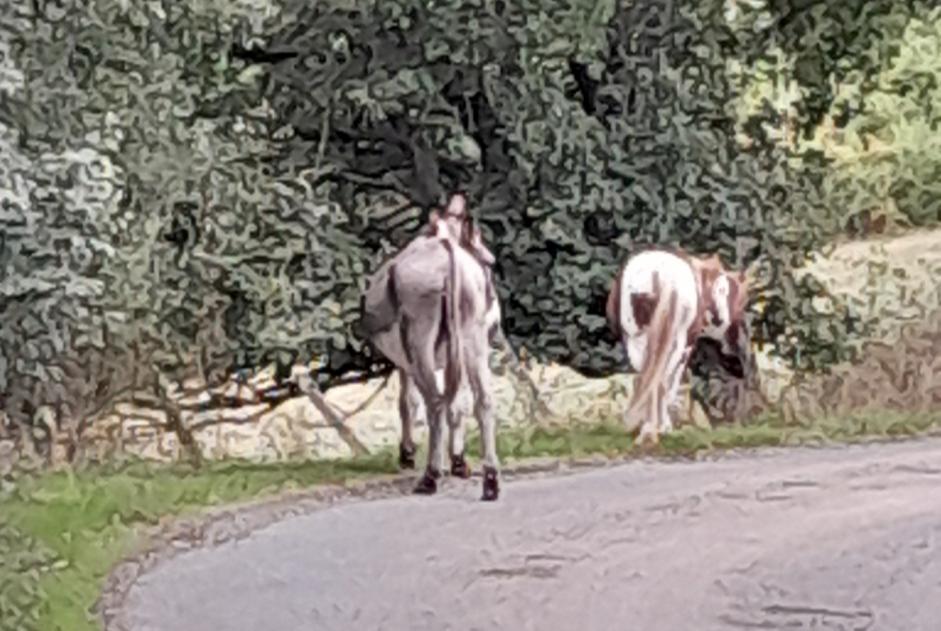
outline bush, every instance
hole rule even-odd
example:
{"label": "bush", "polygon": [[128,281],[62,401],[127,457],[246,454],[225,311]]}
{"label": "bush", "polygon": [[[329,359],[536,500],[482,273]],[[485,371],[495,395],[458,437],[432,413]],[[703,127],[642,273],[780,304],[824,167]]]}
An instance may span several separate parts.
{"label": "bush", "polygon": [[855,212],[881,213],[898,222],[916,226],[936,224],[941,218],[941,190],[936,183],[941,175],[941,149],[936,134],[941,118],[934,105],[941,96],[941,11],[935,9],[923,17],[914,17],[907,24],[894,52],[874,77],[856,77],[838,97],[834,107],[861,106],[861,111],[844,125],[834,130],[828,141],[837,159],[830,182],[833,203]]}
{"label": "bush", "polygon": [[816,369],[846,356],[852,317],[838,305],[821,314],[808,301],[819,289],[792,272],[822,240],[820,183],[825,166],[814,153],[796,157],[771,139],[761,125],[773,115],[761,109],[742,122],[736,106],[747,88],[728,60],[750,58],[765,37],[728,21],[722,2],[660,1],[637,3],[453,0],[430,7],[424,0],[251,4],[212,0],[197,3],[97,1],[17,4],[14,17],[1,25],[11,54],[5,55],[0,130],[4,233],[0,347],[0,387],[8,413],[27,423],[37,404],[51,402],[66,416],[81,417],[135,388],[159,388],[193,374],[215,381],[235,368],[315,359],[323,386],[358,370],[385,369],[350,332],[364,275],[389,250],[405,243],[429,209],[455,188],[467,189],[499,261],[497,275],[509,339],[535,356],[601,375],[620,369],[621,357],[603,321],[604,298],[618,265],[641,244],[680,245],[696,253],[717,252],[737,268],[758,260],[765,308],[755,312],[755,334],[798,368]]}

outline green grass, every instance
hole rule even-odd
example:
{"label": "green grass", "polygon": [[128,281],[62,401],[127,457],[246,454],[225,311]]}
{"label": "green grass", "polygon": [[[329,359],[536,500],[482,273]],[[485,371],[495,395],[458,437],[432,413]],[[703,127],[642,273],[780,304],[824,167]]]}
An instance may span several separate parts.
{"label": "green grass", "polygon": [[[52,473],[19,480],[16,492],[0,499],[0,629],[23,631],[92,631],[98,622],[88,614],[111,567],[139,544],[142,530],[168,516],[189,514],[210,507],[326,483],[340,483],[397,472],[391,451],[358,461],[308,462],[262,465],[233,462],[208,464],[198,470],[188,466],[163,466],[139,463],[117,467],[98,467],[79,472]],[[787,425],[772,417],[748,426],[723,426],[710,431],[687,427],[663,437],[657,451],[662,454],[689,455],[701,450],[803,444],[827,441],[853,441],[874,436],[916,435],[941,426],[941,414],[911,415],[872,413],[836,419],[825,419],[806,425]],[[613,456],[629,454],[636,450],[622,425],[600,424],[504,430],[498,434],[498,449],[505,463],[536,457],[577,457],[598,454]],[[468,432],[468,454],[478,454],[476,431]]]}
{"label": "green grass", "polygon": [[360,461],[316,462],[258,465],[246,463],[222,463],[206,465],[199,470],[186,466],[163,466],[141,463],[120,467],[98,467],[74,474],[67,472],[48,474],[19,481],[16,493],[0,500],[0,630],[79,631],[97,629],[97,621],[89,617],[89,610],[98,597],[103,581],[112,566],[123,556],[133,551],[140,528],[156,524],[162,516],[190,514],[201,509],[323,483],[342,482],[396,472],[396,466],[389,452]]}

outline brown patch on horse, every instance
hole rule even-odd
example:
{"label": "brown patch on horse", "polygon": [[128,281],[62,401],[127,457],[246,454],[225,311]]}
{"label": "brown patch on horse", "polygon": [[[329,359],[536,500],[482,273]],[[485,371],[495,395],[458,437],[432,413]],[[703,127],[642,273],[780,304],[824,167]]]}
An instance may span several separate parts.
{"label": "brown patch on horse", "polygon": [[457,216],[461,221],[459,240],[460,245],[468,251],[473,253],[473,242],[476,232],[476,225],[473,218],[470,216]]}
{"label": "brown patch on horse", "polygon": [[652,293],[639,292],[631,294],[631,307],[633,317],[640,330],[645,330],[650,324],[657,306],[661,298],[662,290],[658,271],[654,271],[652,277]]}
{"label": "brown patch on horse", "polygon": [[739,337],[742,332],[742,323],[745,317],[745,313],[748,299],[746,282],[743,274],[739,274],[738,276],[729,278],[729,285],[730,289],[728,298],[730,319],[730,325],[727,330],[725,335],[726,339],[731,347],[735,348],[739,341]]}
{"label": "brown patch on horse", "polygon": [[728,307],[730,316],[730,320],[734,321],[740,317],[742,308],[741,291],[739,284],[736,279],[729,277],[729,284]]}
{"label": "brown patch on horse", "polygon": [[718,325],[720,321],[718,310],[712,299],[712,286],[723,272],[723,267],[717,255],[713,255],[706,259],[694,259],[693,268],[699,288],[699,309],[695,320],[697,328],[696,334],[698,334],[706,324]]}
{"label": "brown patch on horse", "polygon": [[651,320],[658,301],[654,294],[642,293],[637,293],[630,296],[632,313],[639,329],[643,330],[647,328]]}
{"label": "brown patch on horse", "polygon": [[737,346],[740,329],[739,322],[733,321],[727,329],[725,335],[727,341],[730,347],[734,348]]}

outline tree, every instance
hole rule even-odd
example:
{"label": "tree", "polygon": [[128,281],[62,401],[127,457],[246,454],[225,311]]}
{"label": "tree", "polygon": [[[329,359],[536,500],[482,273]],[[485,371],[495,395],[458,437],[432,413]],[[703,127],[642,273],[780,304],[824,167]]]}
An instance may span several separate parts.
{"label": "tree", "polygon": [[[304,159],[325,169],[324,179],[338,184],[336,200],[351,213],[350,224],[371,251],[400,245],[446,189],[465,188],[499,257],[497,275],[509,338],[539,357],[569,364],[590,375],[616,370],[619,357],[603,322],[603,300],[618,263],[641,243],[680,244],[696,252],[717,251],[738,267],[763,256],[768,306],[756,325],[758,337],[804,368],[838,358],[846,327],[842,320],[807,312],[806,299],[815,289],[789,274],[817,244],[818,175],[812,155],[801,164],[756,131],[751,148],[737,144],[733,103],[742,90],[726,73],[725,57],[744,46],[724,19],[720,3],[658,2],[624,4],[450,2],[433,8],[412,0],[362,3],[352,9],[321,3],[284,12],[281,25],[265,46],[238,52],[268,65],[266,97],[297,135],[284,159]],[[401,195],[416,204],[405,219],[395,215],[378,219],[357,211],[378,193]]]}

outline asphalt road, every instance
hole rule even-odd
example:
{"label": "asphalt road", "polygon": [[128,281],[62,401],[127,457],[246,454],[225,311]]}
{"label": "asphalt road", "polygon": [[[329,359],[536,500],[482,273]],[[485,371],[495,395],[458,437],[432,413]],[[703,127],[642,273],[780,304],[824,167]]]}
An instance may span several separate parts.
{"label": "asphalt road", "polygon": [[182,554],[142,576],[129,593],[125,611],[135,631],[394,631],[445,630],[578,631],[625,629],[644,631],[705,631],[737,629],[791,629],[940,631],[941,619],[941,439],[838,448],[778,450],[701,462],[637,462],[570,475],[507,482],[497,503],[478,502],[480,480],[445,481],[443,493],[433,497],[407,497],[339,506],[276,523],[242,540]]}

